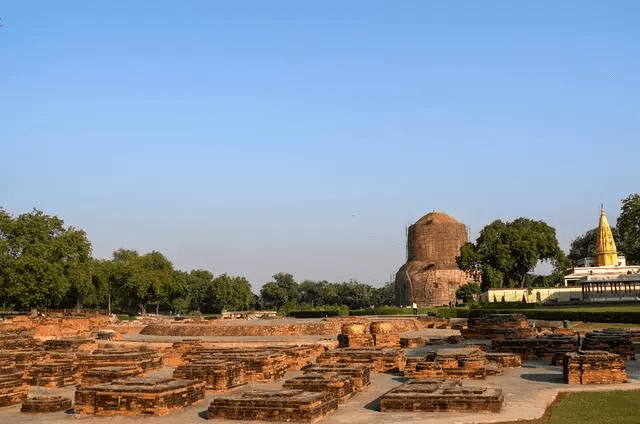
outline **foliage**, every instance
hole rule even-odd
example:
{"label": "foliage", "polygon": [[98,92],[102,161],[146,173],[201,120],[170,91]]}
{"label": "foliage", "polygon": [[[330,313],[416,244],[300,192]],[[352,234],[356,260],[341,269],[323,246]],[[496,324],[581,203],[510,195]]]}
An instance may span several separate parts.
{"label": "foliage", "polygon": [[557,271],[562,272],[567,266],[567,259],[559,247],[554,228],[541,221],[537,221],[526,218],[518,218],[511,222],[504,222],[497,220],[483,228],[475,244],[469,243],[462,247],[458,262],[459,268],[481,272],[483,289],[506,287],[524,287],[527,275],[533,270],[540,261],[551,261]]}
{"label": "foliage", "polygon": [[54,216],[47,215],[35,209],[29,213],[22,214],[15,218],[0,208],[0,295],[5,303],[9,300],[15,300],[24,307],[57,307],[71,289],[79,303],[84,295],[88,298],[94,295],[91,279],[91,246],[84,232],[73,227],[65,228],[62,220]]}
{"label": "foliage", "polygon": [[476,283],[469,283],[464,285],[457,289],[456,294],[456,298],[461,300],[466,303],[473,300],[474,295],[480,295],[481,291],[480,285]]}
{"label": "foliage", "polygon": [[225,310],[236,311],[249,309],[253,304],[253,296],[249,282],[244,277],[230,276],[223,274],[212,280],[210,295],[214,300],[216,306],[213,310]]}
{"label": "foliage", "polygon": [[630,195],[626,198],[622,200],[621,212],[617,221],[617,225],[620,241],[620,246],[618,246],[625,256],[628,264],[640,264],[640,193]]}
{"label": "foliage", "polygon": [[260,293],[260,300],[263,307],[276,309],[280,310],[285,304],[297,304],[300,296],[300,288],[299,286],[291,274],[285,273],[278,273],[273,276],[274,281],[264,284]]}
{"label": "foliage", "polygon": [[[598,228],[594,228],[584,233],[583,235],[579,236],[571,242],[569,253],[567,256],[569,260],[574,262],[580,259],[590,257],[594,257],[596,254],[596,248],[598,233]],[[618,249],[621,245],[619,233],[616,227],[610,227],[615,243]]]}

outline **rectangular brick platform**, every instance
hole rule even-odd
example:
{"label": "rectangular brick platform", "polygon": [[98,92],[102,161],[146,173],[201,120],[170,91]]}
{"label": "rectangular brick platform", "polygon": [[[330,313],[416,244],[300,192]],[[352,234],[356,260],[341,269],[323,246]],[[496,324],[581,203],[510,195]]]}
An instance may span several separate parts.
{"label": "rectangular brick platform", "polygon": [[87,387],[79,387],[75,393],[75,402],[74,409],[77,414],[91,414],[99,416],[126,415],[130,416],[165,415],[177,409],[189,406],[204,399],[204,382],[189,380],[183,380],[164,378],[129,378]]}
{"label": "rectangular brick platform", "polygon": [[307,392],[300,390],[286,390],[276,391],[254,390],[248,392],[230,395],[215,395],[208,409],[208,419],[229,419],[250,421],[255,420],[281,422],[297,422],[314,423],[320,420],[337,409],[339,401],[327,392]]}
{"label": "rectangular brick platform", "polygon": [[406,352],[399,348],[348,348],[346,349],[336,349],[328,351],[321,355],[316,359],[316,363],[321,365],[328,364],[358,364],[370,366],[372,370],[383,373],[387,372],[403,370],[406,363]]}
{"label": "rectangular brick platform", "polygon": [[388,392],[380,398],[380,406],[381,412],[399,412],[403,411],[422,412],[445,412],[449,411],[476,412],[484,411],[493,412],[499,412],[503,406],[504,396],[501,389],[463,385],[459,381],[445,380],[414,380]]}
{"label": "rectangular brick platform", "polygon": [[406,367],[404,371],[405,376],[413,378],[467,379],[485,379],[487,375],[498,374],[502,372],[502,367],[497,364],[490,363],[486,360],[484,352],[476,348],[451,348],[447,349],[441,349],[437,351],[420,358],[408,358]]}
{"label": "rectangular brick platform", "polygon": [[356,389],[351,378],[346,375],[329,372],[327,373],[307,373],[284,382],[283,389],[300,390],[311,392],[325,392],[329,393],[341,403],[346,403],[352,396],[356,394]]}
{"label": "rectangular brick platform", "polygon": [[628,378],[625,368],[624,360],[619,355],[603,351],[578,351],[580,352],[566,354],[563,366],[563,375],[565,383],[570,384],[614,384],[627,382]]}
{"label": "rectangular brick platform", "polygon": [[173,371],[173,378],[196,380],[205,382],[205,387],[207,391],[221,392],[237,387],[246,383],[244,379],[244,368],[242,364],[224,360],[204,360],[179,366]]}
{"label": "rectangular brick platform", "polygon": [[368,365],[358,364],[314,364],[304,369],[304,373],[335,373],[339,375],[344,375],[350,377],[357,391],[364,391],[370,384],[370,368]]}

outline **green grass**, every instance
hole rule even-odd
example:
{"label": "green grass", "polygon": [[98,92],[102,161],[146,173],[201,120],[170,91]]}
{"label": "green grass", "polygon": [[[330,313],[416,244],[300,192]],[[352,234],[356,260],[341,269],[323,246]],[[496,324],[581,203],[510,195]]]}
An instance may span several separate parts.
{"label": "green grass", "polygon": [[587,423],[592,424],[637,424],[640,420],[640,392],[632,391],[611,391],[609,392],[584,392],[565,395],[546,412],[544,417],[534,420],[516,421],[502,424],[581,424]]}

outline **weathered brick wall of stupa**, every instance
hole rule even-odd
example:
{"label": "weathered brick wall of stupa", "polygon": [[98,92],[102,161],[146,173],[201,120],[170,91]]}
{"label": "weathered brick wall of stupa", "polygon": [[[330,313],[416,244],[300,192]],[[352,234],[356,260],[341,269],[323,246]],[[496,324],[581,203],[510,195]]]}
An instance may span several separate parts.
{"label": "weathered brick wall of stupa", "polygon": [[396,299],[398,304],[402,306],[410,305],[414,302],[420,307],[427,307],[445,305],[455,301],[455,292],[461,286],[469,282],[475,281],[471,275],[459,269],[456,263],[456,259],[460,254],[460,250],[467,242],[467,233],[465,225],[446,214],[438,212],[426,214],[408,229],[407,250],[407,263],[402,266],[396,275]]}

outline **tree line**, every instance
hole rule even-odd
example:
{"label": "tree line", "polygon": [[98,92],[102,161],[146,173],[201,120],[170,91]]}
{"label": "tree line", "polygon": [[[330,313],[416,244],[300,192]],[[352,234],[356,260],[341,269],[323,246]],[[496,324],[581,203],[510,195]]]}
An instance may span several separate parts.
{"label": "tree line", "polygon": [[[263,285],[258,295],[252,293],[250,283],[243,276],[217,275],[202,269],[187,271],[175,269],[171,261],[158,251],[141,254],[134,250],[118,249],[110,259],[95,259],[91,257],[92,248],[85,232],[73,227],[65,227],[62,219],[35,210],[14,217],[0,207],[0,306],[5,309],[90,307],[132,312],[161,311],[216,313],[225,310],[317,308],[343,304],[350,309],[360,309],[393,304],[393,284],[389,281],[380,289],[356,281],[332,283],[325,281],[305,281],[299,284],[290,273],[279,273]],[[576,260],[595,254],[597,229],[590,230],[574,239],[567,256],[559,247],[555,230],[544,222],[525,218],[519,218],[509,222],[497,220],[484,227],[475,242],[464,245],[458,260],[459,268],[481,274],[483,291],[490,288],[554,286],[561,283],[566,269]],[[633,194],[622,200],[621,212],[615,226],[612,230],[619,253],[624,254],[628,264],[640,264],[640,194]],[[540,261],[550,263],[554,269],[550,275],[534,275],[533,271]],[[480,288],[471,287],[465,291],[470,296]]]}
{"label": "tree line", "polygon": [[62,219],[36,210],[15,217],[0,208],[0,306],[5,309],[50,308],[56,309],[80,307],[100,308],[133,313],[150,311],[161,312],[180,312],[197,311],[205,313],[214,313],[226,310],[243,310],[268,308],[281,309],[285,306],[290,309],[308,306],[345,305],[352,309],[391,304],[392,292],[390,283],[381,290],[362,283],[354,282],[333,283],[308,281],[298,284],[291,274],[279,273],[264,285],[259,295],[252,293],[250,282],[245,277],[223,274],[215,276],[208,270],[198,269],[187,272],[175,269],[171,261],[158,251],[141,254],[134,250],[121,249],[114,251],[111,259],[93,259],[91,245],[84,231],[73,227],[65,227]]}

